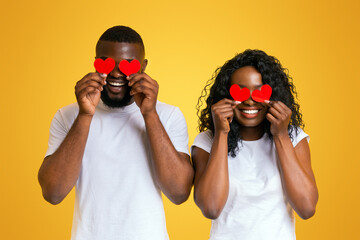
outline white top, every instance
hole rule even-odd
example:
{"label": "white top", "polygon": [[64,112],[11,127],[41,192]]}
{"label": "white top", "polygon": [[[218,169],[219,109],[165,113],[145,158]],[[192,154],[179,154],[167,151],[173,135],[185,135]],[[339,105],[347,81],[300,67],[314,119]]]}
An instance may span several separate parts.
{"label": "white top", "polygon": [[[146,133],[144,120],[139,109],[135,103],[120,109],[110,109],[100,101],[92,120],[83,158],[81,171],[76,186],[76,196],[71,240],[164,240],[169,239],[166,228],[164,209],[160,190],[155,182],[151,168],[151,149]],[[157,101],[156,109],[161,121],[171,140],[176,150],[188,154],[188,136],[187,127],[184,117],[178,108]],[[74,103],[59,110],[51,123],[49,145],[46,156],[54,153],[67,134],[78,114],[78,104]]]}
{"label": "white top", "polygon": [[[229,179],[229,193],[227,201],[222,212],[218,218],[212,221],[210,236],[210,240],[232,240],[236,239],[247,240],[291,240],[296,239],[295,231],[293,210],[287,200],[283,191],[278,165],[278,161],[275,144],[271,142],[265,133],[263,137],[255,141],[245,141],[239,142],[239,150],[235,158],[228,156]],[[212,132],[208,130],[199,134],[195,139],[192,147],[196,146],[210,153],[213,140]],[[293,143],[294,148],[305,136],[309,142],[309,136],[299,128],[298,135],[293,134],[294,138]]]}

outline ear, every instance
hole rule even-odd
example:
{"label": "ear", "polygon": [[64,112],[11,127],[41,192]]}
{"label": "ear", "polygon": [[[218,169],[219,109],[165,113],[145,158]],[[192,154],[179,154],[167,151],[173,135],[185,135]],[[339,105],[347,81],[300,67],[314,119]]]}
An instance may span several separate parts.
{"label": "ear", "polygon": [[141,69],[141,73],[143,73],[145,70],[148,63],[148,60],[146,59],[144,59],[142,64],[141,67],[142,65]]}

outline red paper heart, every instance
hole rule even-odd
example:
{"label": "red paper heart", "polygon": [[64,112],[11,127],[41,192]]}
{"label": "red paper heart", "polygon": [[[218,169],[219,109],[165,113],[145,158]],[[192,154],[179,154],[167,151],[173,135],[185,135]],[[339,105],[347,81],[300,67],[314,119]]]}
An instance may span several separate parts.
{"label": "red paper heart", "polygon": [[233,84],[230,89],[230,94],[233,98],[235,101],[239,101],[241,102],[247,100],[250,96],[250,91],[249,89],[245,87],[246,88],[241,89],[239,85],[235,84]]}
{"label": "red paper heart", "polygon": [[252,99],[255,101],[260,102],[264,102],[264,100],[269,100],[271,96],[272,92],[272,87],[266,84],[261,87],[261,90],[254,90],[252,93]]}
{"label": "red paper heart", "polygon": [[127,76],[128,76],[132,74],[136,73],[140,70],[141,66],[139,61],[135,59],[130,62],[129,62],[126,60],[122,60],[119,65],[119,70]]}
{"label": "red paper heart", "polygon": [[115,66],[115,62],[114,59],[110,58],[108,58],[104,61],[103,59],[99,58],[97,58],[94,62],[94,66],[97,72],[102,73],[108,74],[113,70]]}

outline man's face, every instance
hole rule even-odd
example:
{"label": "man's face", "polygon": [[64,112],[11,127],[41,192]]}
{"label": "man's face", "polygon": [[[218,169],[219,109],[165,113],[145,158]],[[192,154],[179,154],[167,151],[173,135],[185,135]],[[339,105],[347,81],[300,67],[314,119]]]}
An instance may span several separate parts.
{"label": "man's face", "polygon": [[113,58],[115,61],[115,66],[111,73],[109,73],[106,80],[107,84],[105,85],[101,94],[101,98],[104,103],[110,107],[116,108],[125,106],[131,104],[133,101],[133,97],[129,95],[131,89],[128,85],[128,80],[126,79],[126,75],[122,73],[119,69],[119,65],[120,61],[125,60],[131,61],[137,59],[141,63],[141,67],[140,72],[143,72],[145,69],[148,61],[144,59],[144,52],[142,47],[140,44],[136,43],[114,42],[110,41],[99,41],[96,51],[96,58],[101,58],[105,60],[107,58]]}

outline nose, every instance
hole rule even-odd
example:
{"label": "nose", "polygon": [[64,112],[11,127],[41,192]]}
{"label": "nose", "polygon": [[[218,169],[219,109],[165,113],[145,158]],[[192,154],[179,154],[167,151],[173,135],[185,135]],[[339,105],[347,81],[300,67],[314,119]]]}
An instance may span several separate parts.
{"label": "nose", "polygon": [[110,75],[114,78],[127,77],[120,71],[119,66],[119,64],[115,64],[115,66],[113,70],[111,71],[109,75]]}
{"label": "nose", "polygon": [[253,105],[257,103],[258,102],[255,102],[252,98],[252,92],[253,92],[252,90],[248,99],[242,102],[244,105],[252,106]]}

